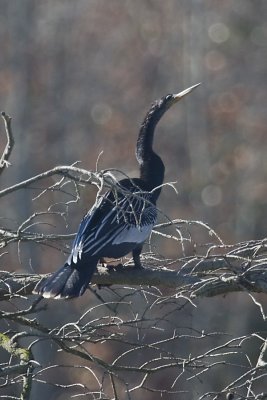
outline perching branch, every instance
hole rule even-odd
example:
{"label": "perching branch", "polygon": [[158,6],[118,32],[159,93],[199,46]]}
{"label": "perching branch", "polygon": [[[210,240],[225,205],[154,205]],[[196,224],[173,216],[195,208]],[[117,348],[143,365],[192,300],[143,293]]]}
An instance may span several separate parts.
{"label": "perching branch", "polygon": [[[122,265],[120,264],[116,267],[108,267],[98,266],[98,270],[92,279],[92,284],[107,286],[111,285],[134,286],[153,286],[161,288],[171,288],[177,293],[181,293],[191,298],[202,297],[212,297],[233,292],[245,292],[267,293],[267,261],[255,263],[254,267],[244,268],[238,267],[238,262],[244,263],[244,258],[239,259],[234,255],[228,255],[225,257],[214,257],[199,259],[195,257],[189,260],[184,261],[182,266],[178,266],[173,270],[167,268],[158,264],[156,268],[151,266],[140,269],[137,269],[130,265]],[[37,282],[42,278],[49,275],[38,275],[14,274],[4,271],[0,273],[0,299],[12,295],[30,295]],[[144,265],[149,259],[148,257],[144,259]]]}

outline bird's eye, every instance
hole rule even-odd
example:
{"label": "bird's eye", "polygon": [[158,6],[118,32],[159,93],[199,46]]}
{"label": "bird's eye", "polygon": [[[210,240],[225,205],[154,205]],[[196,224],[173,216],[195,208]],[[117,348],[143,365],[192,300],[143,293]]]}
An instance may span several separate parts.
{"label": "bird's eye", "polygon": [[173,95],[169,94],[166,96],[166,100],[169,100],[173,97],[171,96]]}

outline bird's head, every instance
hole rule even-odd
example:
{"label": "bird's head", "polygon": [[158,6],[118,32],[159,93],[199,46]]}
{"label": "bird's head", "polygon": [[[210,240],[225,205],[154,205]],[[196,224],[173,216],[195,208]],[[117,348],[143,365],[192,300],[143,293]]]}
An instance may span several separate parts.
{"label": "bird's head", "polygon": [[170,108],[170,107],[179,101],[201,84],[199,83],[197,84],[192,86],[188,88],[177,94],[168,94],[155,102],[155,106],[159,109],[162,109],[164,113],[166,111]]}
{"label": "bird's head", "polygon": [[201,84],[199,83],[195,85],[188,88],[177,94],[168,94],[153,103],[152,104],[150,109],[148,112],[143,124],[145,127],[147,123],[151,123],[156,124],[170,107],[179,101]]}

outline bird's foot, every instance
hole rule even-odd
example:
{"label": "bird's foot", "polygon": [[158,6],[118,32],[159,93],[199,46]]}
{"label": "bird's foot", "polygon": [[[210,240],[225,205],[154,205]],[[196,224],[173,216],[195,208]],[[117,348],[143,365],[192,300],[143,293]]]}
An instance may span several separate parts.
{"label": "bird's foot", "polygon": [[142,265],[140,260],[138,261],[134,261],[134,268],[137,269],[144,269],[144,266]]}
{"label": "bird's foot", "polygon": [[134,264],[134,268],[137,269],[144,269],[143,265],[140,263],[136,264]]}

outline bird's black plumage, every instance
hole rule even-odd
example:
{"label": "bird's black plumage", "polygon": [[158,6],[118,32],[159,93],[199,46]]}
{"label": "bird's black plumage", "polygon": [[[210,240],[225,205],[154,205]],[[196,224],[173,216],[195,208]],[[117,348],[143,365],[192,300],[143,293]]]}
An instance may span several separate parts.
{"label": "bird's black plumage", "polygon": [[168,108],[194,89],[198,84],[176,95],[168,95],[153,103],[141,126],[136,147],[136,155],[140,168],[140,178],[124,179],[118,182],[118,190],[115,195],[113,191],[107,192],[104,196],[97,200],[95,204],[84,217],[81,222],[72,247],[71,253],[65,264],[51,276],[39,282],[34,291],[44,297],[63,298],[70,298],[82,295],[86,289],[96,268],[98,260],[103,257],[112,258],[120,258],[132,251],[135,267],[141,267],[139,256],[144,242],[150,234],[157,218],[156,202],[159,196],[164,178],[164,165],[161,159],[153,150],[153,140],[155,127]]}

